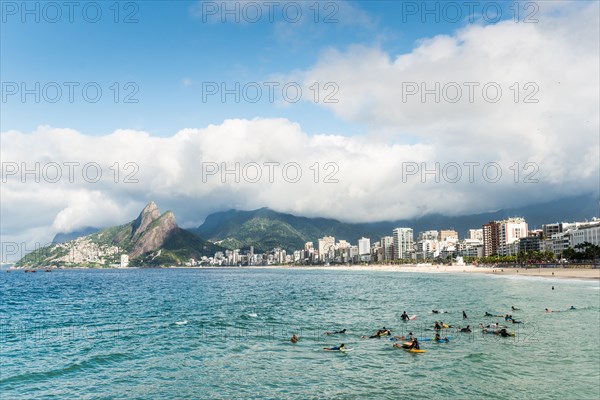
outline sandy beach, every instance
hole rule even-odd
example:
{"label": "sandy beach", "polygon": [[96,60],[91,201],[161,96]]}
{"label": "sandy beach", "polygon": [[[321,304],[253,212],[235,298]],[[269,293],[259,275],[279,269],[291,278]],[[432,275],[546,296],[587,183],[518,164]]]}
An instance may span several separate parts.
{"label": "sandy beach", "polygon": [[[392,271],[420,273],[455,273],[478,274],[507,275],[573,279],[581,279],[600,280],[600,269],[584,268],[496,268],[471,265],[465,265],[461,266],[457,265],[450,266],[446,265],[391,265],[362,265],[320,266],[277,266],[277,268],[300,268],[330,270]],[[250,267],[253,268],[266,268],[264,267]]]}

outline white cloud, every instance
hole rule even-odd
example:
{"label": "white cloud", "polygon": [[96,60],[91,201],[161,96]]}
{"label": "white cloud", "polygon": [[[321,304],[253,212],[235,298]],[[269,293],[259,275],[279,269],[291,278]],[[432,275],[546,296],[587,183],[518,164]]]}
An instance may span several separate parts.
{"label": "white cloud", "polygon": [[[598,2],[591,2],[575,7],[570,4],[540,4],[539,24],[516,23],[511,20],[492,25],[470,25],[452,34],[422,39],[410,53],[393,55],[378,48],[353,46],[343,52],[335,49],[328,50],[312,68],[290,75],[287,79],[303,82],[306,92],[316,82],[334,82],[339,86],[338,103],[319,103],[344,120],[360,124],[373,133],[379,133],[396,142],[417,142],[429,145],[438,150],[442,161],[449,159],[449,153],[457,160],[501,161],[505,163],[532,161],[538,164],[545,181],[555,184],[582,180],[588,186],[598,174],[599,90],[599,41]],[[422,97],[423,85],[441,94],[438,102],[432,94]],[[474,91],[473,102],[469,102],[469,81],[479,84]],[[495,91],[492,87],[500,87],[503,93],[498,102],[491,101]],[[482,90],[485,84],[492,84],[487,101]],[[454,103],[456,85],[462,92],[462,97]],[[407,90],[416,88],[420,91],[415,95],[407,95]],[[529,100],[538,99],[537,103],[523,103],[530,93]],[[516,82],[520,100],[515,104]],[[582,165],[580,160],[589,160],[593,165]],[[444,87],[449,88],[444,97]]]}
{"label": "white cloud", "polygon": [[[156,137],[144,131],[120,130],[105,136],[89,136],[82,132],[43,126],[30,133],[11,131],[2,133],[0,150],[4,168],[13,161],[19,165],[78,162],[73,183],[64,175],[57,183],[20,181],[21,173],[9,176],[2,186],[2,241],[49,241],[56,231],[122,223],[132,220],[147,201],[155,199],[162,211],[173,209],[181,226],[197,226],[209,212],[232,208],[249,209],[267,206],[277,210],[301,215],[332,217],[347,221],[372,221],[408,218],[434,212],[457,215],[526,204],[597,190],[599,169],[598,38],[597,2],[582,10],[541,14],[539,24],[516,24],[508,21],[488,26],[469,26],[452,35],[423,39],[410,54],[390,55],[378,48],[352,47],[344,52],[330,49],[314,67],[289,78],[311,83],[334,81],[340,86],[339,103],[324,105],[341,118],[364,126],[364,136],[308,135],[299,124],[283,119],[229,120],[200,129],[185,129],[169,137]],[[499,103],[461,101],[455,104],[412,101],[402,103],[402,82],[497,82],[505,92]],[[434,183],[430,174],[426,185],[415,175],[402,180],[402,164],[408,162],[446,165],[453,161],[462,166],[463,178],[457,183]],[[223,184],[220,173],[203,180],[202,165],[209,162],[246,165],[255,162],[262,166],[263,177],[258,183],[234,182],[231,174]],[[497,183],[486,182],[477,166],[474,182],[469,182],[465,162],[498,162],[504,177]],[[514,104],[509,87],[515,82],[535,82],[539,87],[538,104]],[[517,163],[532,162],[539,166],[538,183],[522,183],[528,170],[520,172],[519,183],[513,183],[514,171],[508,168]],[[296,161],[304,174],[298,183],[288,183],[282,177],[281,166]],[[93,162],[100,164],[103,178],[93,184],[83,179],[81,166]],[[328,161],[340,167],[334,177],[340,183],[322,183],[329,171],[322,169]],[[266,162],[279,162],[273,183],[268,181]],[[314,183],[314,164],[320,165],[319,183]],[[124,183],[129,172],[138,183]],[[120,164],[119,177],[114,176],[115,162]]]}

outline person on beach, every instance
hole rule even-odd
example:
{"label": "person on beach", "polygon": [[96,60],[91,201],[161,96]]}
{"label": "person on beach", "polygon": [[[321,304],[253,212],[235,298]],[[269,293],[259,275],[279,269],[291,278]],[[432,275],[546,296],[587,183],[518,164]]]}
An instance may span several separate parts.
{"label": "person on beach", "polygon": [[467,315],[463,309],[462,313],[463,315],[463,319],[467,319]]}
{"label": "person on beach", "polygon": [[335,351],[341,351],[345,349],[346,348],[344,343],[340,344],[342,345],[336,347],[336,346],[328,348],[324,348],[324,350]]}
{"label": "person on beach", "polygon": [[326,332],[323,334],[329,335],[340,334],[344,334],[346,333],[346,329],[341,329],[343,330],[332,332]]}
{"label": "person on beach", "polygon": [[401,319],[404,321],[408,321],[409,319],[409,317],[407,313],[406,312],[405,310],[401,316]]}
{"label": "person on beach", "polygon": [[297,335],[295,334],[293,334],[290,340],[292,344],[293,342],[294,344],[298,342],[299,339]]}

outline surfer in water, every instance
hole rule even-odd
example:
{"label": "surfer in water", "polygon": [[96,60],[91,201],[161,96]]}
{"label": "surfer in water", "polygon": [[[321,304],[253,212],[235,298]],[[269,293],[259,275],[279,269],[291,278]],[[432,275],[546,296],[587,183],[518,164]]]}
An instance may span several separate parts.
{"label": "surfer in water", "polygon": [[324,350],[335,351],[341,351],[346,349],[346,348],[344,343],[340,344],[342,345],[336,347],[336,346],[328,348],[324,348]]}
{"label": "surfer in water", "polygon": [[368,338],[382,338],[380,337],[391,335],[391,331],[390,330],[383,327],[383,328],[379,330],[373,335]]}
{"label": "surfer in water", "polygon": [[407,313],[406,312],[405,310],[401,316],[401,319],[404,321],[408,321],[409,319],[409,317]]}
{"label": "surfer in water", "polygon": [[449,342],[449,338],[447,337],[441,338],[440,334],[438,333],[436,333],[434,339],[434,341],[442,341]]}
{"label": "surfer in water", "polygon": [[332,332],[326,332],[323,334],[329,335],[340,334],[344,334],[346,333],[346,329],[341,329],[343,330]]}
{"label": "surfer in water", "polygon": [[514,307],[516,306],[511,306],[511,309],[514,311],[518,311],[521,309]]}
{"label": "surfer in water", "polygon": [[298,342],[299,339],[297,335],[295,334],[294,333],[290,340],[292,344],[293,342],[294,344]]}
{"label": "surfer in water", "polygon": [[506,329],[505,330],[504,328],[499,330],[498,334],[503,337],[507,337],[511,336]]}
{"label": "surfer in water", "polygon": [[417,338],[414,338],[411,343],[408,347],[405,348],[410,349],[420,350],[419,343]]}
{"label": "surfer in water", "polygon": [[470,333],[473,331],[470,329],[470,325],[466,325],[468,326],[466,328],[462,328],[458,331],[461,332]]}

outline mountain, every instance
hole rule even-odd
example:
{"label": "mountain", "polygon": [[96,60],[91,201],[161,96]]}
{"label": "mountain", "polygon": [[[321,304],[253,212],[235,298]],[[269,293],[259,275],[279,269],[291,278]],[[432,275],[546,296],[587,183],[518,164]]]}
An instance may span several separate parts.
{"label": "mountain", "polygon": [[141,212],[137,218],[129,223],[100,230],[94,233],[61,243],[54,243],[30,253],[16,263],[17,268],[24,266],[31,267],[53,265],[66,265],[95,267],[113,264],[119,264],[123,254],[128,255],[131,265],[176,265],[183,262],[187,262],[190,258],[198,259],[204,256],[211,256],[221,248],[177,226],[174,214],[170,211],[161,214],[155,202],[150,202]]}
{"label": "mountain", "polygon": [[253,245],[257,252],[270,250],[275,247],[280,247],[289,251],[301,249],[308,240],[316,243],[318,238],[329,235],[355,243],[362,237],[370,237],[373,241],[392,234],[392,230],[397,227],[412,227],[416,236],[418,232],[427,230],[454,229],[464,238],[470,229],[481,228],[483,224],[493,220],[498,220],[513,216],[525,217],[531,229],[540,228],[542,224],[563,221],[587,220],[600,215],[597,195],[591,194],[566,198],[532,206],[502,210],[486,213],[458,216],[448,216],[433,214],[414,219],[368,223],[346,223],[333,219],[300,217],[263,208],[251,211],[230,210],[209,215],[201,226],[190,231],[230,249],[238,248],[246,249]]}

